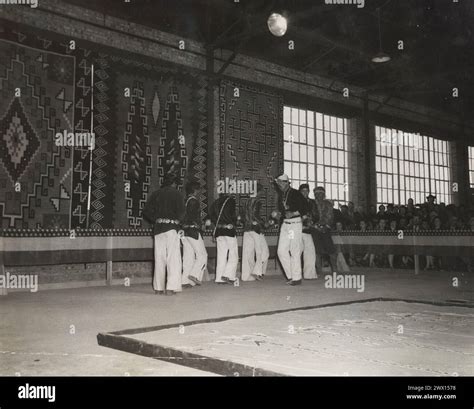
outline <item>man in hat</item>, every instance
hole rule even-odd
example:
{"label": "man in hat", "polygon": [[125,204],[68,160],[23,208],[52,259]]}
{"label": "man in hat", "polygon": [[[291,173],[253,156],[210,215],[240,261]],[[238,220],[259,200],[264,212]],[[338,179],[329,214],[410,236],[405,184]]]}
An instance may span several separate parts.
{"label": "man in hat", "polygon": [[313,238],[311,232],[311,228],[313,224],[313,217],[315,213],[315,201],[309,198],[309,185],[306,183],[300,185],[299,191],[303,196],[307,204],[307,211],[305,215],[303,215],[303,229],[302,233],[303,243],[303,279],[313,279],[317,278],[316,265],[316,253]]}
{"label": "man in hat", "polygon": [[200,203],[197,197],[199,192],[200,186],[197,182],[190,182],[185,186],[187,197],[185,205],[185,214],[183,224],[184,236],[182,237],[183,249],[183,271],[182,280],[183,286],[190,286],[201,285],[203,276],[207,263],[207,253],[205,245],[201,235],[201,227],[202,223],[201,218]]}
{"label": "man in hat", "polygon": [[301,285],[302,276],[301,255],[303,250],[302,225],[302,216],[307,213],[307,204],[300,192],[290,187],[289,177],[284,173],[275,180],[279,190],[279,197],[278,202],[280,211],[276,216],[282,220],[277,253],[287,278],[290,285]]}
{"label": "man in hat", "polygon": [[334,216],[333,205],[331,201],[326,199],[324,187],[320,186],[314,189],[314,193],[317,213],[315,217],[314,227],[312,231],[316,252],[316,270],[322,272],[322,256],[324,255],[329,256],[329,261],[333,272],[338,272],[337,267],[337,260],[336,249],[333,243],[331,235],[331,230],[334,224]]}
{"label": "man in hat", "polygon": [[242,272],[241,279],[244,281],[262,280],[265,274],[268,262],[269,254],[269,249],[263,231],[265,226],[265,222],[260,214],[262,200],[261,202],[263,190],[262,185],[257,183],[257,193],[256,197],[249,197],[244,206],[242,218],[244,229],[242,251]]}
{"label": "man in hat", "polygon": [[210,209],[210,218],[215,226],[213,235],[216,239],[217,247],[217,252],[216,275],[215,282],[219,284],[234,283],[236,276],[236,272],[238,264],[238,244],[236,234],[236,225],[237,221],[236,210],[236,203],[233,196],[224,194],[220,194],[220,196],[212,205]]}
{"label": "man in hat", "polygon": [[153,286],[156,294],[163,294],[172,295],[182,290],[181,274],[182,266],[180,246],[180,239],[178,233],[180,227],[179,222],[184,215],[185,210],[183,197],[177,189],[178,181],[178,177],[173,174],[167,174],[161,188],[150,195],[143,210],[143,214],[145,218],[154,224],[153,230],[154,238],[154,256],[155,260]]}
{"label": "man in hat", "polygon": [[427,201],[427,207],[428,213],[429,213],[436,210],[436,203],[435,205],[436,196],[430,194],[426,197]]}

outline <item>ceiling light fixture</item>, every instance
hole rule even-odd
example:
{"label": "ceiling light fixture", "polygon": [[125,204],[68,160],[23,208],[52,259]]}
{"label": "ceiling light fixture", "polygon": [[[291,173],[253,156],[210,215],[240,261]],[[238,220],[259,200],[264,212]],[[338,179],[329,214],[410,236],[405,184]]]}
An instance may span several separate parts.
{"label": "ceiling light fixture", "polygon": [[377,63],[383,63],[387,62],[391,60],[391,57],[387,54],[383,52],[382,47],[381,31],[380,16],[380,8],[377,9],[378,13],[378,18],[379,38],[379,52],[372,58],[372,62]]}
{"label": "ceiling light fixture", "polygon": [[272,13],[269,17],[267,22],[269,30],[275,36],[280,37],[284,35],[286,33],[287,29],[287,19],[280,14],[276,13]]}

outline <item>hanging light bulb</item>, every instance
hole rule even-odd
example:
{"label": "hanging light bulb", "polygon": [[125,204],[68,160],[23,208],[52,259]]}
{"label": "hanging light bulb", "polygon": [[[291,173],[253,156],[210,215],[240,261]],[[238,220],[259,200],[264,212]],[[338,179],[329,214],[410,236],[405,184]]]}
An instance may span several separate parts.
{"label": "hanging light bulb", "polygon": [[268,27],[271,33],[275,36],[280,37],[284,35],[286,33],[287,29],[287,19],[281,15],[277,13],[274,13],[269,16],[267,23],[268,23]]}
{"label": "hanging light bulb", "polygon": [[377,63],[382,63],[387,62],[391,60],[391,57],[387,54],[383,52],[382,47],[381,33],[380,22],[380,8],[377,9],[378,13],[378,17],[379,37],[379,52],[372,58],[372,62]]}
{"label": "hanging light bulb", "polygon": [[382,63],[387,62],[391,60],[391,57],[387,54],[382,51],[381,51],[375,55],[372,59],[372,62],[378,63]]}

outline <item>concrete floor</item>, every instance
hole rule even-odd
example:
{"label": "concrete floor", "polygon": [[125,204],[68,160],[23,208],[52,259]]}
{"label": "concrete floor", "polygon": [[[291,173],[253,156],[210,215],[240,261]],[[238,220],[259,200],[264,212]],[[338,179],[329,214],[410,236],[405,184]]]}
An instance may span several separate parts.
{"label": "concrete floor", "polygon": [[260,312],[345,301],[380,297],[430,301],[441,301],[458,299],[474,302],[472,281],[469,288],[463,278],[458,288],[452,286],[452,277],[461,278],[460,274],[441,272],[425,272],[417,276],[406,270],[378,270],[354,269],[350,274],[365,274],[365,291],[360,293],[355,290],[324,288],[324,278],[304,282],[302,286],[291,287],[286,285],[283,277],[269,277],[263,282],[242,283],[239,287],[217,285],[211,282],[171,297],[154,295],[151,286],[147,285],[102,287],[46,291],[35,293],[12,293],[0,298],[0,375],[34,376],[39,375],[114,375],[118,376],[157,375],[213,375],[205,372],[98,346],[96,337],[99,332],[108,332],[187,321]]}
{"label": "concrete floor", "polygon": [[262,315],[164,329],[131,335],[126,335],[127,339],[173,349],[172,356],[179,360],[174,350],[193,354],[193,359],[185,358],[189,366],[195,365],[194,359],[199,359],[199,365],[204,364],[230,376],[239,374],[239,364],[252,368],[254,375],[257,371],[295,376],[394,376],[466,376],[474,373],[474,312],[471,308],[451,307],[446,312],[446,307],[426,304],[386,301],[375,301]]}

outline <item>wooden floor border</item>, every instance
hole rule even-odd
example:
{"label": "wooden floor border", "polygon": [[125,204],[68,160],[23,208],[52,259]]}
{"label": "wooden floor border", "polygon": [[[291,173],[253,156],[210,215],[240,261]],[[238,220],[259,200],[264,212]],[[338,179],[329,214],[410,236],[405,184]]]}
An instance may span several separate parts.
{"label": "wooden floor border", "polygon": [[309,310],[375,302],[399,302],[423,304],[436,306],[474,308],[474,303],[446,301],[418,300],[380,297],[382,298],[374,298],[341,302],[268,311],[230,316],[211,318],[157,326],[128,329],[107,333],[101,333],[97,334],[98,345],[172,363],[225,376],[288,376],[283,374],[226,360],[183,351],[173,348],[149,343],[125,336],[187,326],[200,324],[221,322],[236,319],[285,313],[289,312]]}

